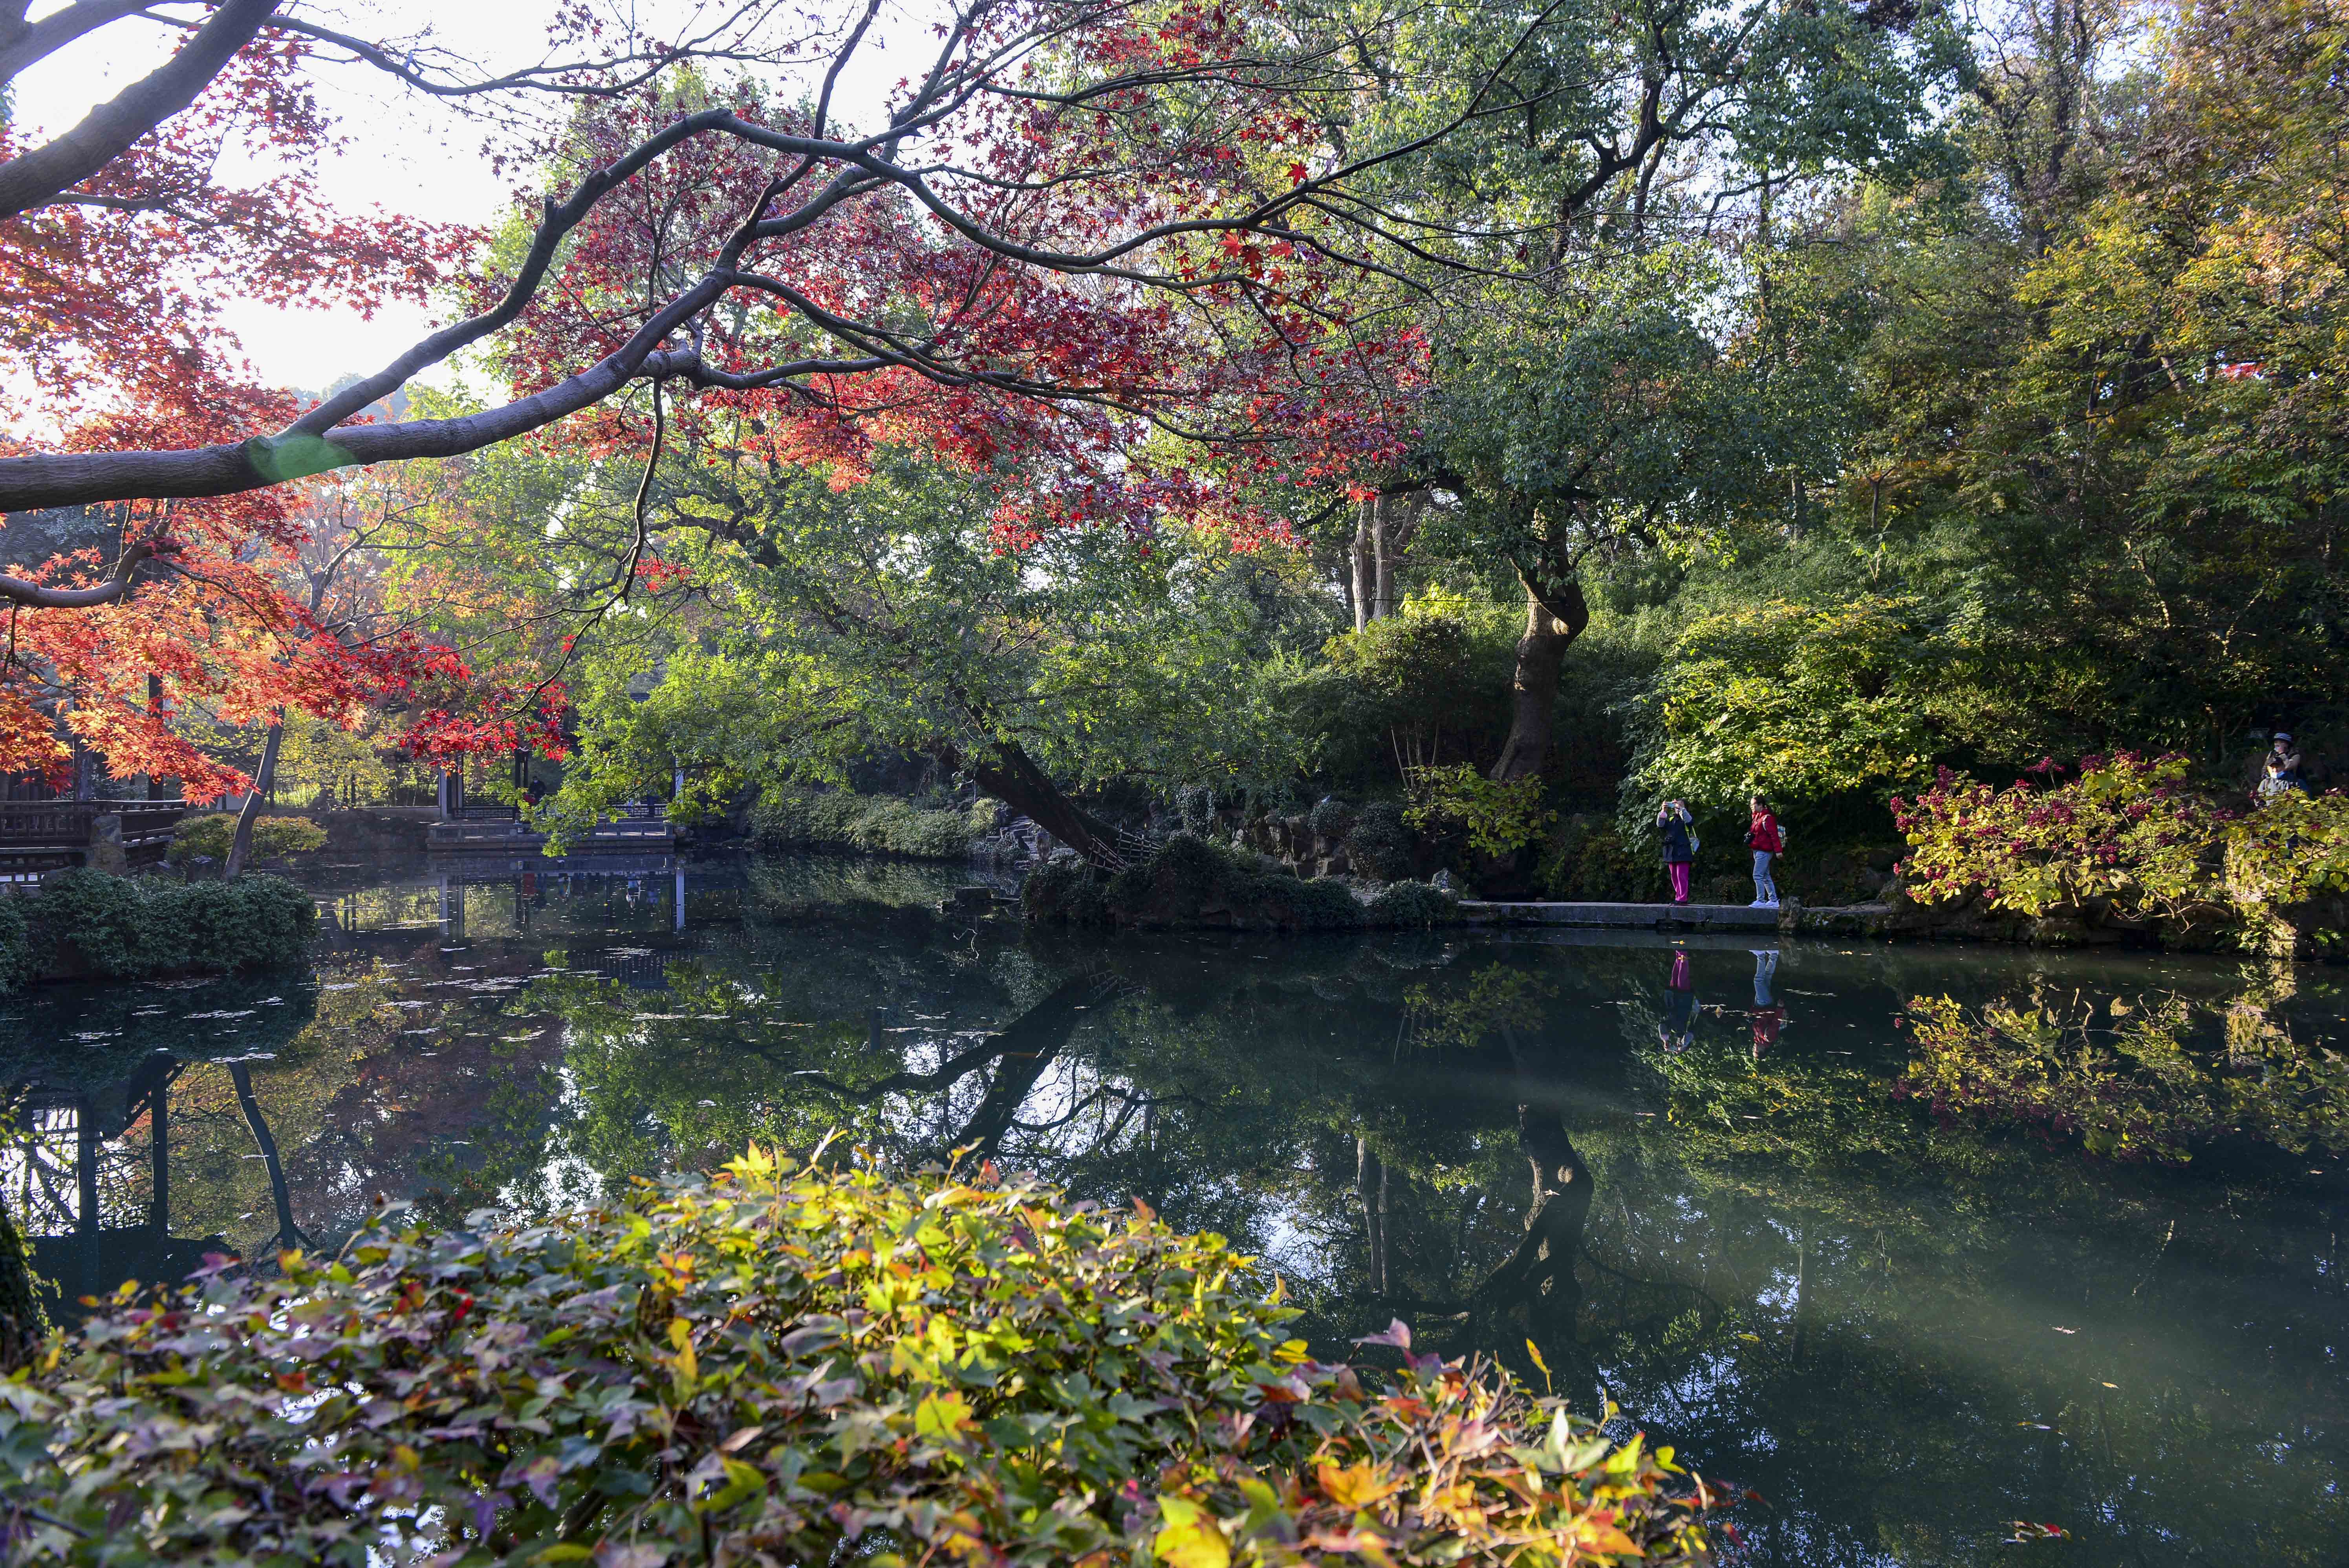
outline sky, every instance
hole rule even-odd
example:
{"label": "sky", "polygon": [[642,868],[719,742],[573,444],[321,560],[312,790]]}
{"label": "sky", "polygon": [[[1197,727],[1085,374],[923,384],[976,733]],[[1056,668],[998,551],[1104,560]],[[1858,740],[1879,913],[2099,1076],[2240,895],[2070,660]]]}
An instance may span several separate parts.
{"label": "sky", "polygon": [[[347,150],[321,170],[321,189],[330,202],[354,211],[374,207],[430,222],[487,224],[501,213],[511,191],[482,157],[483,126],[362,64],[320,68],[315,75],[320,100],[349,139]],[[222,315],[265,382],[316,391],[346,374],[367,374],[390,361],[436,324],[430,309],[393,304],[367,320],[347,309],[275,309],[246,300],[228,304]],[[378,0],[369,3],[301,5],[299,13],[357,36],[405,37],[429,29],[433,41],[503,70],[543,57],[546,22],[557,0]],[[16,83],[16,116],[26,126],[58,131],[161,62],[180,33],[133,18],[107,27],[43,62]],[[848,118],[862,120],[876,109],[888,86],[905,74],[908,50],[860,61],[863,69],[844,77],[834,101]],[[33,8],[35,17],[64,8],[68,0],[50,0]],[[640,0],[648,20],[662,9],[665,0]],[[419,380],[430,385],[445,377],[429,373]]]}

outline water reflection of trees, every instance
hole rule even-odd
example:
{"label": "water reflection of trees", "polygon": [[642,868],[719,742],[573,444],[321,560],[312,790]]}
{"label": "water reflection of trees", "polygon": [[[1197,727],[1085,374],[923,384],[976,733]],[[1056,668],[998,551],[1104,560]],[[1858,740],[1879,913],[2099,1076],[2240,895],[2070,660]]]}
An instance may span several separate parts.
{"label": "water reflection of trees", "polygon": [[1794,1563],[1991,1558],[2013,1517],[2056,1518],[2134,1561],[2184,1562],[2191,1543],[2236,1538],[2254,1516],[2259,1546],[2333,1538],[2341,1510],[2314,1449],[2338,1389],[2321,1349],[2345,1327],[2323,1223],[2242,1222],[2292,1208],[2252,1179],[2216,1173],[2184,1182],[1933,1119],[1889,1092],[1906,1063],[1884,1026],[1906,999],[1896,985],[1822,1019],[1763,991],[1747,1009],[1750,954],[1695,953],[1678,985],[1671,953],[1395,954],[1371,944],[1297,945],[1272,961],[1171,942],[1161,951],[901,953],[889,983],[680,965],[657,1006],[577,975],[542,982],[530,1001],[564,1016],[577,1109],[549,1145],[614,1173],[767,1140],[803,1150],[835,1127],[874,1153],[914,1162],[964,1146],[1110,1202],[1139,1194],[1179,1224],[1221,1230],[1268,1258],[1309,1310],[1305,1327],[1325,1353],[1400,1315],[1429,1343],[1495,1352],[1537,1380],[1527,1341],[1573,1398],[1615,1398],[1649,1429],[1774,1500],[1754,1524],[1754,1561]]}
{"label": "water reflection of trees", "polygon": [[[1614,1398],[1659,1438],[1768,1496],[1752,1560],[1789,1563],[1985,1560],[2013,1517],[2059,1519],[2116,1561],[2182,1562],[2211,1542],[2246,1540],[2260,1561],[2292,1561],[2282,1532],[2317,1542],[2346,1534],[2324,1457],[2340,1387],[2323,1349],[2346,1330],[2330,1216],[2255,1171],[2127,1170],[1971,1122],[1944,1126],[1890,1091],[1915,1063],[1887,1026],[1931,973],[1914,959],[1652,949],[1557,951],[1423,941],[1030,944],[1016,929],[953,923],[871,878],[844,914],[807,913],[839,888],[802,879],[758,892],[740,924],[699,944],[547,951],[548,936],[464,947],[419,932],[407,957],[356,953],[274,1016],[255,994],[171,1002],[174,1014],[243,1012],[260,1048],[190,1038],[169,1099],[171,1233],[260,1250],[289,1228],[331,1242],[378,1191],[424,1193],[450,1219],[481,1204],[540,1212],[659,1170],[717,1162],[752,1140],[805,1152],[826,1136],[909,1165],[966,1150],[1111,1202],[1142,1196],[1177,1224],[1227,1233],[1284,1274],[1322,1354],[1399,1315],[1444,1350],[1487,1349],[1540,1382],[1527,1342],[1573,1399]],[[2266,1052],[2292,1038],[2283,998],[2255,985],[2195,1003],[2195,1051]],[[137,1198],[143,1121],[136,1114],[97,1124],[125,1202]],[[246,1107],[277,1145],[275,1181]]]}

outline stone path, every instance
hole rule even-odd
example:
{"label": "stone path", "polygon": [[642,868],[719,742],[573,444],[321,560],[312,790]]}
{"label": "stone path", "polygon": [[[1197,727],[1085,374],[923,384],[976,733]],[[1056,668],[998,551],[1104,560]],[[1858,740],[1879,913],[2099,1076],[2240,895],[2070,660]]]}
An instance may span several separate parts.
{"label": "stone path", "polygon": [[1723,904],[1699,904],[1463,901],[1460,906],[1464,917],[1472,923],[1520,923],[1600,927],[1713,930],[1778,931],[1783,914],[1793,915],[1800,906],[1788,905],[1786,910]]}

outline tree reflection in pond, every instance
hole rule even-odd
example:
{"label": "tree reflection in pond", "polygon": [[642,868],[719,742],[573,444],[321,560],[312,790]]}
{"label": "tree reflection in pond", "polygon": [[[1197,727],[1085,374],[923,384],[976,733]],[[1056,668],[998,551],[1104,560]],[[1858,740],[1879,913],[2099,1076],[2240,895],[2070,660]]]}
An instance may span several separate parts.
{"label": "tree reflection in pond", "polygon": [[[1455,938],[1045,940],[935,913],[947,882],[916,868],[790,862],[644,904],[579,882],[468,893],[461,932],[432,922],[437,897],[382,894],[383,921],[338,921],[336,951],[270,1047],[235,1051],[278,1149],[291,1223],[323,1244],[338,1240],[379,1190],[455,1218],[477,1207],[545,1212],[658,1170],[715,1162],[753,1138],[804,1152],[822,1141],[908,1163],[955,1157],[1034,1170],[1103,1202],[1143,1197],[1175,1224],[1228,1233],[1285,1276],[1321,1355],[1401,1315],[1424,1344],[1487,1350],[1588,1408],[1606,1398],[1713,1475],[1759,1489],[1746,1561],[1790,1563],[2004,1562],[2012,1520],[2063,1523],[2083,1562],[2319,1561],[2349,1532],[2325,1439],[2344,1416],[2333,1351],[2349,1333],[2336,1243],[2331,1101],[2270,1090],[2309,1137],[2204,1146],[2185,1171],[2092,1158],[2079,1140],[1899,1097],[1930,1063],[1894,1020],[1934,1017],[1916,998],[1945,997],[1966,1021],[2044,1007],[2107,1032],[2169,1017],[2196,1083],[2319,1084],[2326,1039],[2349,1036],[2336,985],[2303,974],[2297,992],[2221,965],[2005,953],[1561,944]],[[173,1231],[262,1247],[282,1226],[228,1068],[192,1040],[180,1084],[219,1083],[171,1115]],[[58,994],[22,1009],[10,1072],[56,1071],[60,1038],[129,1026]],[[2147,1096],[2168,1082],[2149,1041],[2123,1054]],[[191,991],[160,998],[178,1016],[241,1009]]]}

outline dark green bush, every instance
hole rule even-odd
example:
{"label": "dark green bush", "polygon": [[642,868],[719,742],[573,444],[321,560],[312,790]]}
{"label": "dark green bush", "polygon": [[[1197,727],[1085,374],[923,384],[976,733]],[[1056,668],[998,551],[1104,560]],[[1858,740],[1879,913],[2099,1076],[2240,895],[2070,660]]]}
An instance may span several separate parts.
{"label": "dark green bush", "polygon": [[1104,880],[1098,872],[1080,861],[1063,859],[1040,865],[1030,872],[1021,886],[1023,911],[1030,920],[1084,926],[1104,925],[1110,923]]}
{"label": "dark green bush", "polygon": [[1345,841],[1349,858],[1357,872],[1384,881],[1396,881],[1410,875],[1416,839],[1400,803],[1381,801],[1367,805],[1359,811]]}
{"label": "dark green bush", "polygon": [[1339,930],[1356,928],[1365,924],[1365,911],[1361,901],[1344,882],[1328,879],[1303,880],[1286,876],[1275,880],[1286,884],[1298,914],[1295,923],[1299,929]]}
{"label": "dark green bush", "polygon": [[1033,1183],[794,1171],[755,1150],[712,1181],[674,1179],[631,1202],[526,1231],[429,1233],[383,1216],[331,1261],[284,1253],[277,1275],[221,1274],[148,1307],[127,1292],[0,1392],[0,1507],[11,1561],[98,1565],[522,1564],[904,1563],[1283,1568],[1351,1553],[1400,1568],[1426,1564],[1704,1562],[1702,1511],[1721,1500],[1634,1438],[1622,1445],[1494,1368],[1413,1355],[1401,1324],[1379,1340],[1404,1352],[1392,1388],[1310,1358],[1264,1276],[1218,1236],[1175,1234],[1144,1210],[1112,1215]]}
{"label": "dark green bush", "polygon": [[1189,833],[1177,833],[1149,859],[1108,876],[1093,867],[1068,862],[1039,868],[1023,887],[1023,904],[1030,919],[1082,925],[1210,926],[1290,930],[1352,928],[1362,924],[1361,903],[1341,882],[1301,881],[1256,856],[1235,853]]}
{"label": "dark green bush", "polygon": [[316,908],[310,895],[285,879],[253,875],[230,882],[116,876],[78,867],[53,875],[24,903],[29,952],[40,973],[133,979],[186,970],[226,970],[293,965],[307,957]]}
{"label": "dark green bush", "polygon": [[1459,901],[1454,894],[1426,882],[1399,880],[1381,889],[1368,901],[1364,910],[1369,923],[1380,927],[1431,928],[1460,922]]}
{"label": "dark green bush", "polygon": [[1308,825],[1316,835],[1332,841],[1343,838],[1353,825],[1356,819],[1354,808],[1333,797],[1325,797],[1315,805],[1308,814]]}
{"label": "dark green bush", "polygon": [[11,892],[0,893],[0,995],[11,994],[38,976],[38,960],[31,943],[31,923],[28,915],[29,897]]}
{"label": "dark green bush", "polygon": [[843,790],[823,791],[772,786],[763,792],[752,813],[751,834],[759,847],[772,850],[810,847],[941,859],[966,859],[976,842],[993,830],[993,807],[984,801],[967,808],[921,809],[897,797],[864,796]]}

